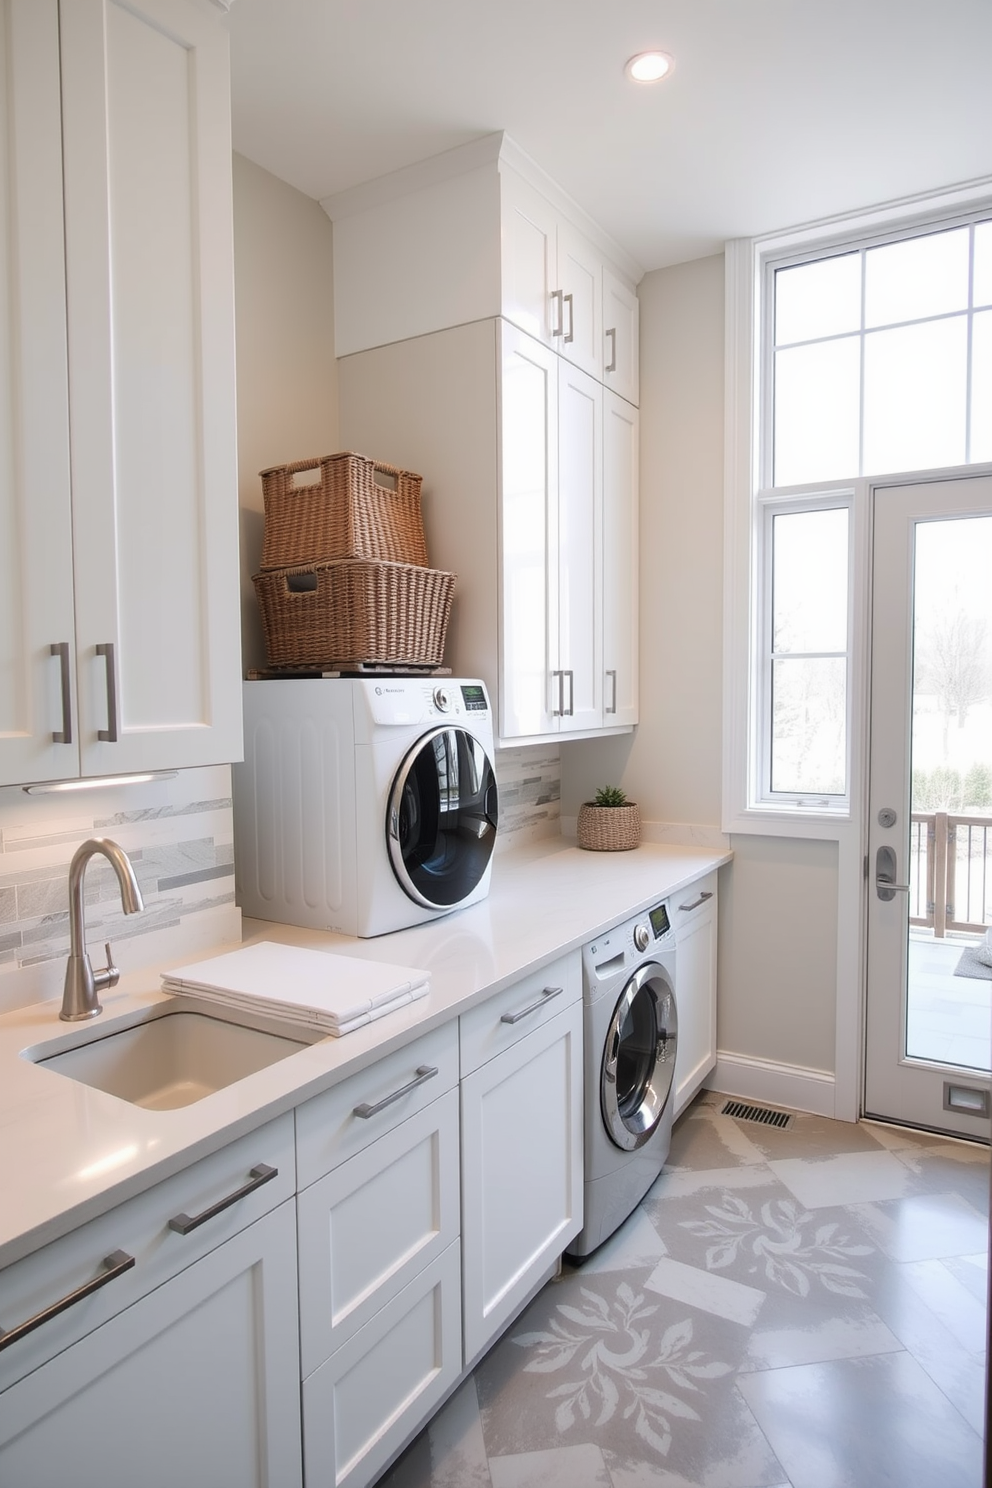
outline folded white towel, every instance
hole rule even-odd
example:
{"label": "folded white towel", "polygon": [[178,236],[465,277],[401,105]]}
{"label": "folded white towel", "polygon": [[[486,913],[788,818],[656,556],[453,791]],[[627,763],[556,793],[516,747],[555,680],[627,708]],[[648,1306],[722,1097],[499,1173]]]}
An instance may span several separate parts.
{"label": "folded white towel", "polygon": [[249,1010],[263,1011],[272,1016],[325,1028],[330,1032],[346,1032],[427,994],[430,975],[424,970],[269,942],[262,942],[163,974],[161,979],[164,990]]}

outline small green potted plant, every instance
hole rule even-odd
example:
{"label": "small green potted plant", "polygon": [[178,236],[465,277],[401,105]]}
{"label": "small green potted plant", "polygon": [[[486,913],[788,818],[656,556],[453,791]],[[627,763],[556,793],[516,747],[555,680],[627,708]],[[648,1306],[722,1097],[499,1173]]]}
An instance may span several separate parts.
{"label": "small green potted plant", "polygon": [[638,805],[628,801],[625,792],[618,787],[608,786],[597,790],[594,800],[580,805],[577,826],[577,843],[580,848],[601,851],[617,851],[635,849],[640,843],[641,823]]}

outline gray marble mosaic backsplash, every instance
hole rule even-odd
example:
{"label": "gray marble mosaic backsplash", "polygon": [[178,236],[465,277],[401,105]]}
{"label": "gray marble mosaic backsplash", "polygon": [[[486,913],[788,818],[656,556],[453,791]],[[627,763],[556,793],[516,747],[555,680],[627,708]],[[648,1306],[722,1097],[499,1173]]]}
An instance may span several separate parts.
{"label": "gray marble mosaic backsplash", "polygon": [[87,866],[84,883],[87,941],[95,963],[103,964],[102,943],[110,941],[121,969],[134,969],[198,944],[221,943],[240,935],[240,917],[235,905],[233,830],[229,768],[181,771],[174,780],[70,794],[30,797],[15,789],[0,791],[0,1009],[54,995],[53,974],[59,976],[69,948],[68,866],[75,849],[89,836],[109,837],[128,852],[146,905],[142,913],[124,917],[114,871],[102,857],[94,857]]}

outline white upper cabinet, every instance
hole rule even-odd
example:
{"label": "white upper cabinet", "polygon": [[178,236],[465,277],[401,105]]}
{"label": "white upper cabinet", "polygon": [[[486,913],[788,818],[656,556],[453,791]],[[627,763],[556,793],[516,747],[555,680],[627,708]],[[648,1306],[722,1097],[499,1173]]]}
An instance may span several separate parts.
{"label": "white upper cabinet", "polygon": [[502,315],[593,377],[603,379],[604,357],[602,329],[604,268],[602,255],[582,233],[556,211],[551,202],[513,170],[505,168],[500,171]]}
{"label": "white upper cabinet", "polygon": [[[230,123],[227,37],[212,15],[185,0],[75,1],[58,9],[54,0],[7,0],[9,39],[20,55],[6,61],[7,120],[25,110],[28,131],[8,140],[4,246],[27,281],[15,302],[22,322],[10,339],[1,414],[15,420],[12,460],[0,475],[0,523],[18,537],[4,552],[17,580],[6,596],[5,663],[0,683],[0,780],[13,783],[227,762],[241,754]],[[15,252],[29,226],[37,265]],[[45,518],[30,489],[44,480]],[[38,78],[40,92],[29,99],[23,76]],[[25,342],[36,366],[17,365]],[[45,418],[38,417],[42,385],[47,387]]]}
{"label": "white upper cabinet", "polygon": [[603,344],[604,348],[603,381],[608,388],[634,405],[639,405],[639,305],[636,295],[627,284],[608,268],[604,268],[602,294],[603,316]]}
{"label": "white upper cabinet", "polygon": [[607,389],[603,400],[603,546],[602,550],[603,658],[603,721],[605,726],[631,725],[638,720],[638,658],[639,654],[638,577],[638,492],[639,410]]}
{"label": "white upper cabinet", "polygon": [[335,338],[338,357],[500,315],[590,375],[635,402],[637,392],[636,285],[641,269],[504,134],[495,134],[323,200],[322,205],[335,224]]}

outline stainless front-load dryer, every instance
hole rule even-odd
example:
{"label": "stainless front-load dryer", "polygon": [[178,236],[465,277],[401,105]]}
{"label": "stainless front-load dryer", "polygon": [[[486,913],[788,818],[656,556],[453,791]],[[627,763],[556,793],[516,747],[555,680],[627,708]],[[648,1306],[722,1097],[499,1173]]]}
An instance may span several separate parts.
{"label": "stainless front-load dryer", "polygon": [[601,936],[583,949],[585,1076],[585,1172],[583,1229],[569,1247],[569,1254],[583,1258],[605,1241],[630,1214],[662,1170],[669,1151],[672,1129],[678,1028],[676,994],[675,944],[667,903],[661,903]]}

